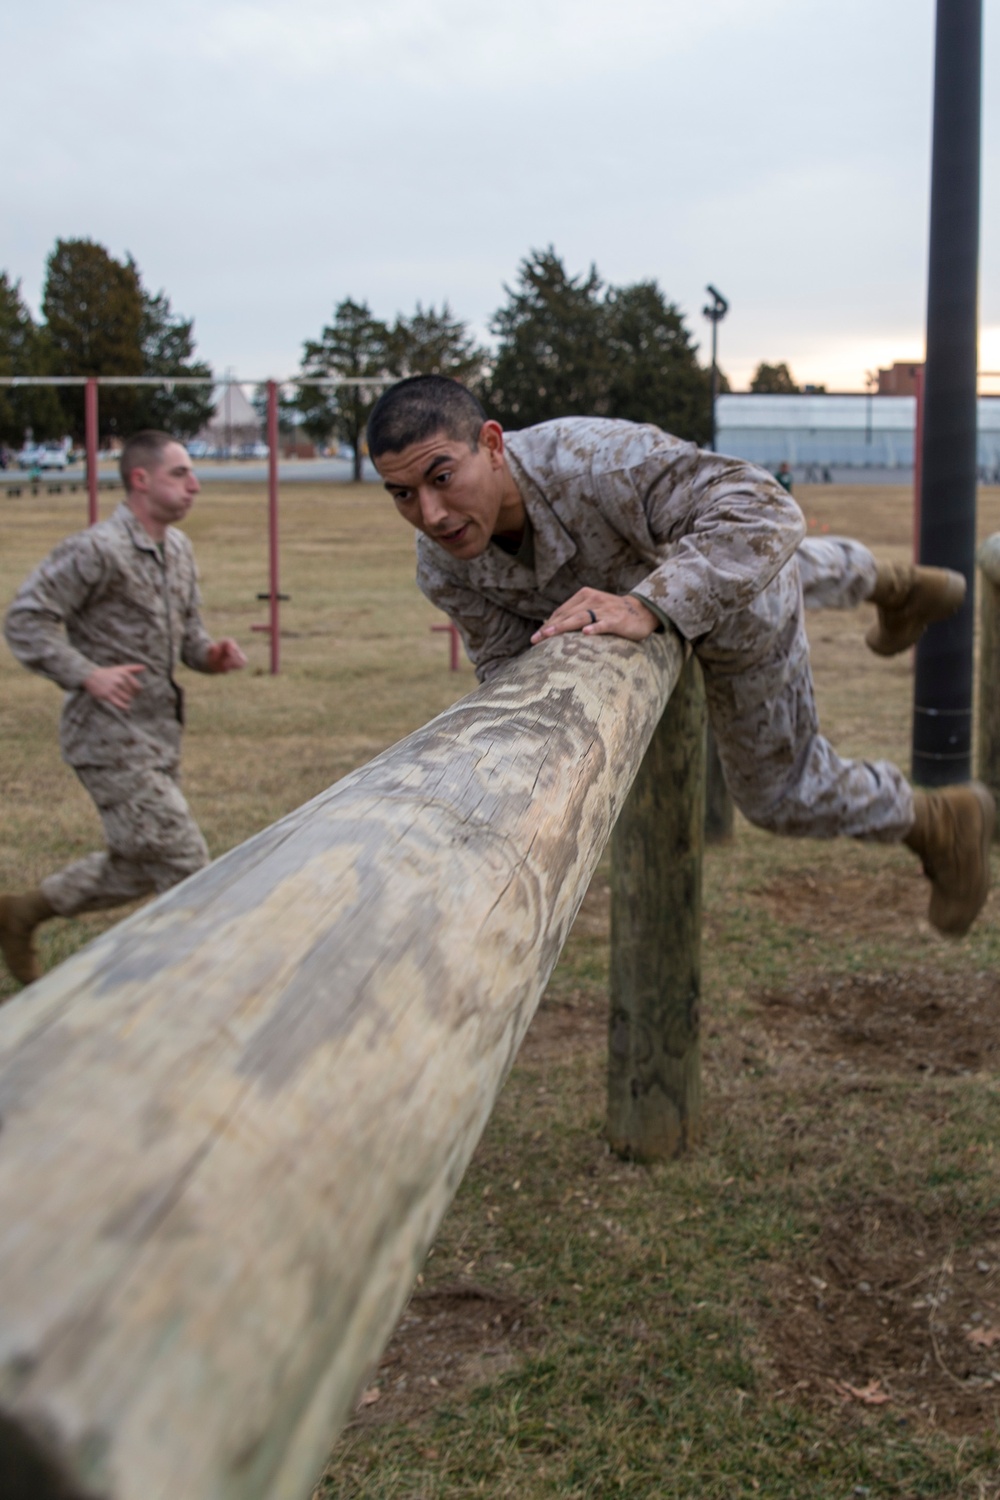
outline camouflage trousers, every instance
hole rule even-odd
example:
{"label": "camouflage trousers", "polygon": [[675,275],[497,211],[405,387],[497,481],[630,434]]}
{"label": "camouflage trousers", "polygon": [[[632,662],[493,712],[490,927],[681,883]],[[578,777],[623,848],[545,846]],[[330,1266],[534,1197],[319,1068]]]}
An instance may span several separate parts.
{"label": "camouflage trousers", "polygon": [[179,786],[179,773],[160,769],[88,767],[73,768],[98,808],[107,842],[107,852],[87,855],[42,881],[41,890],[57,914],[63,916],[115,907],[153,892],[159,893],[173,886],[208,863],[208,849]]}
{"label": "camouflage trousers", "polygon": [[751,822],[779,834],[817,837],[845,836],[888,842],[900,841],[913,825],[913,793],[901,771],[891,762],[843,759],[819,732],[803,613],[805,607],[851,608],[872,594],[877,564],[868,549],[847,538],[808,539],[749,608],[724,618],[694,648],[703,668],[707,703],[727,784],[735,803]]}

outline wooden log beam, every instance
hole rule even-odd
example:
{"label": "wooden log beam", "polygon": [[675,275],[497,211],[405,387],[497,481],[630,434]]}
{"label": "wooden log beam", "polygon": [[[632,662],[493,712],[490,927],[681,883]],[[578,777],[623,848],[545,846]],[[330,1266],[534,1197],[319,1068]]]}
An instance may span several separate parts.
{"label": "wooden log beam", "polygon": [[654,735],[612,835],[612,876],[608,1094],[608,1133],[611,1146],[622,1155],[642,1161],[668,1160],[684,1152],[699,1137],[701,1084],[699,1025],[701,970],[701,890],[704,807],[705,712],[703,682],[697,662],[692,657],[687,664]]}
{"label": "wooden log beam", "polygon": [[[994,533],[981,544],[978,554],[980,578],[980,619],[981,623],[979,669],[977,772],[979,778],[1000,800],[1000,533]],[[1000,829],[994,837],[1000,839]]]}
{"label": "wooden log beam", "polygon": [[421,730],[112,930],[0,1010],[0,1466],[7,1500],[306,1500],[339,1426],[383,1348],[492,1108],[682,664],[680,640],[661,634],[642,644],[570,635],[533,649]]}

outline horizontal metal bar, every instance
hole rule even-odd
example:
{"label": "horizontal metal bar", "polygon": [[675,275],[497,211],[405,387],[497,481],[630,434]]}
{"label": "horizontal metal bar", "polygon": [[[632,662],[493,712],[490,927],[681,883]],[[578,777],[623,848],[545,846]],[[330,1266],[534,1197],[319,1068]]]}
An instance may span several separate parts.
{"label": "horizontal metal bar", "polygon": [[[90,378],[95,378],[99,386],[160,386],[164,385],[199,386],[265,385],[268,381],[245,378],[220,377],[159,376],[155,377],[100,376],[96,377],[74,376],[0,376],[0,386],[7,387],[34,386],[85,386]],[[401,377],[308,377],[290,376],[275,381],[279,385],[296,385],[313,387],[366,386],[389,386]]]}

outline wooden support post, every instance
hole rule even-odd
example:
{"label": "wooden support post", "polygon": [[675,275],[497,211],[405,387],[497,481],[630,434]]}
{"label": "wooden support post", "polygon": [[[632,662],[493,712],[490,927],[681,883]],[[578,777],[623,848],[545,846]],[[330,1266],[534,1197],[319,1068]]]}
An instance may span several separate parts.
{"label": "wooden support post", "polygon": [[977,773],[980,780],[1000,799],[1000,533],[995,533],[981,544],[978,555],[981,600],[980,607],[981,626],[979,664]]}
{"label": "wooden support post", "polygon": [[[380,1355],[487,1120],[683,662],[680,638],[666,633],[637,644],[610,637],[559,636],[531,650],[407,739],[115,927],[0,1009],[0,1487],[5,1500],[307,1500],[338,1429]],[[672,780],[680,795],[691,777],[677,769]]]}
{"label": "wooden support post", "polygon": [[700,1110],[700,1059],[699,1036],[701,875],[704,816],[704,695],[700,669],[690,657],[653,738],[613,833],[609,1045],[608,1134],[613,1150],[641,1161],[667,1160],[685,1151],[698,1137]]}
{"label": "wooden support post", "polygon": [[734,805],[724,775],[716,741],[711,725],[706,718],[705,783],[705,839],[708,844],[728,843],[732,838],[734,831]]}

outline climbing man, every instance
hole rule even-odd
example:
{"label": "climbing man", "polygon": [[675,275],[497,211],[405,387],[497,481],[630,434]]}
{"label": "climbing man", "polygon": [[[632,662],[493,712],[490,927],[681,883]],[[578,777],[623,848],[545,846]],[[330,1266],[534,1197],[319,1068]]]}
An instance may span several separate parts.
{"label": "climbing man", "polygon": [[927,626],[956,612],[965,597],[965,579],[949,570],[880,565],[860,543],[834,537],[804,543],[804,520],[795,502],[770,474],[743,461],[708,452],[646,424],[572,416],[506,434],[462,385],[441,376],[420,376],[401,381],[382,394],[368,421],[368,450],[402,517],[417,529],[417,581],[424,594],[456,623],[481,682],[531,645],[561,633],[613,634],[637,641],[668,625],[678,629],[702,664],[708,709],[728,785],[737,806],[751,822],[780,834],[903,842],[918,855],[931,882],[929,921],[943,933],[966,933],[987,898],[994,805],[988,790],[976,783],[930,792],[914,790],[892,763],[842,759],[819,733],[802,605],[846,607],[872,599],[879,614],[867,640],[874,651],[890,656],[913,644]]}
{"label": "climbing man", "polygon": [[38,889],[0,896],[0,949],[13,976],[26,985],[40,975],[34,931],[46,919],[119,906],[149,893],[164,891],[208,863],[208,849],[179,786],[183,693],[173,676],[178,661],[203,673],[226,673],[246,666],[246,658],[234,639],[211,640],[202,626],[196,568],[190,541],[174,525],[186,517],[200,488],[185,447],[167,433],[147,429],[126,440],[119,464],[126,497],[109,519],[62,541],[21,586],[8,612],[4,631],[12,652],[27,667],[51,679],[66,692],[60,731],[61,752],[97,805],[107,842],[107,852],[87,855],[44,879]]}

